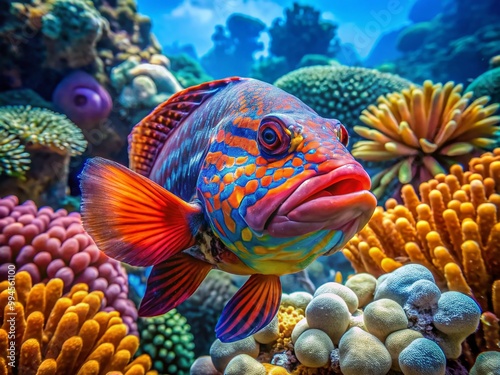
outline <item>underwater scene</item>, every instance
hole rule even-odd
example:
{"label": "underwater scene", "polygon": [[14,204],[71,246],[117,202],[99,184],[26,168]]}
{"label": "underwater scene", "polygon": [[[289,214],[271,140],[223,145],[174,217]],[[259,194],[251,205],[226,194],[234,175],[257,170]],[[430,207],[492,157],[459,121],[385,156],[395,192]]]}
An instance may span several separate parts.
{"label": "underwater scene", "polygon": [[500,375],[500,5],[499,0],[0,0],[0,375],[386,375]]}

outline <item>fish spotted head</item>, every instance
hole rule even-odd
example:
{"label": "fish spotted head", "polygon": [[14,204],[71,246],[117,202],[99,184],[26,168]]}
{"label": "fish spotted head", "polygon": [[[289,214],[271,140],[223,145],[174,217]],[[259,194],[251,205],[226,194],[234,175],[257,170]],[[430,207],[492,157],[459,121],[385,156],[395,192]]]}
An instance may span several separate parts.
{"label": "fish spotted head", "polygon": [[234,114],[226,118],[214,135],[200,175],[198,192],[205,205],[207,218],[213,230],[230,249],[248,266],[261,273],[291,273],[302,269],[319,256],[338,250],[368,222],[376,206],[376,199],[370,191],[370,178],[366,172],[347,150],[348,134],[343,125],[337,120],[323,118],[296,98],[274,87],[267,85],[251,95],[244,91],[234,100]]}

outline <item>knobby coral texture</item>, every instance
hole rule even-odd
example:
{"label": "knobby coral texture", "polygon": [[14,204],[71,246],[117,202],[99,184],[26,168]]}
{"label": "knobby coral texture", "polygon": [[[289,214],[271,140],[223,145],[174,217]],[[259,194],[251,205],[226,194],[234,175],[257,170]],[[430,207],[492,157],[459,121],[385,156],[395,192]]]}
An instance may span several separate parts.
{"label": "knobby coral texture", "polygon": [[[377,279],[368,274],[358,274],[353,276],[346,285],[334,282],[328,282],[320,286],[312,295],[305,292],[295,292],[289,295],[284,295],[278,315],[269,325],[251,337],[231,343],[223,343],[217,340],[212,344],[209,357],[199,357],[191,368],[191,374],[292,374],[296,375],[339,374],[349,375],[368,374],[381,375],[398,373],[443,375],[447,373],[468,374],[467,370],[458,359],[462,352],[462,342],[478,328],[481,312],[476,301],[463,293],[452,291],[441,292],[436,284],[432,273],[422,265],[411,264],[399,268],[392,273],[383,275]],[[488,353],[481,362],[482,367],[488,366],[497,358]]]}
{"label": "knobby coral texture", "polygon": [[128,288],[127,275],[119,262],[107,257],[97,248],[92,239],[84,230],[81,224],[80,214],[76,213],[69,214],[63,209],[55,211],[48,207],[37,208],[31,200],[19,205],[17,197],[10,196],[0,199],[0,280],[7,280],[9,266],[14,265],[17,271],[27,271],[35,283],[47,283],[55,277],[63,280],[65,287],[64,292],[69,292],[72,286],[79,283],[85,283],[91,291],[103,291],[103,311],[109,312],[115,310],[119,312],[123,321],[129,328],[130,333],[137,335],[137,310],[132,301],[127,298]]}
{"label": "knobby coral texture", "polygon": [[89,292],[88,285],[82,283],[73,285],[68,293],[64,294],[65,284],[60,278],[51,279],[47,284],[41,283],[33,285],[29,272],[22,271],[0,283],[0,374],[73,374],[78,375],[107,373],[133,375],[138,374],[156,375],[157,371],[149,371],[151,367],[151,360],[148,354],[133,358],[139,346],[138,337],[127,334],[127,328],[117,311],[106,312],[101,309],[104,293],[100,291]]}
{"label": "knobby coral texture", "polygon": [[498,145],[500,115],[494,115],[500,104],[488,104],[490,97],[482,96],[472,101],[472,92],[462,94],[463,86],[449,82],[445,84],[435,84],[426,80],[422,88],[414,86],[398,92],[379,97],[377,106],[371,105],[361,113],[360,120],[368,126],[355,126],[353,130],[365,139],[353,145],[353,155],[363,161],[378,163],[382,170],[372,177],[373,191],[379,198],[387,193],[388,186],[395,180],[399,182],[399,188],[394,190],[398,195],[401,184],[412,183],[416,188],[419,183],[427,180],[440,173],[445,173],[452,164],[468,159],[471,154],[492,149]]}
{"label": "knobby coral texture", "polygon": [[452,166],[449,174],[437,174],[435,178],[420,184],[418,195],[411,185],[405,185],[401,192],[403,204],[398,204],[393,198],[386,202],[385,209],[378,207],[368,225],[347,244],[343,251],[357,272],[366,272],[378,276],[396,269],[409,262],[425,265],[432,273],[440,289],[465,293],[476,300],[482,311],[480,328],[473,339],[468,340],[463,354],[470,364],[478,354],[485,350],[498,350],[500,339],[499,317],[500,311],[500,148],[493,151],[471,159],[468,172],[459,165]]}
{"label": "knobby coral texture", "polygon": [[155,317],[145,318],[140,318],[138,323],[141,345],[138,352],[148,354],[151,358],[153,363],[152,367],[161,374],[166,374],[187,375],[195,357],[193,350],[195,346],[194,338],[186,319],[174,309],[163,315]]}

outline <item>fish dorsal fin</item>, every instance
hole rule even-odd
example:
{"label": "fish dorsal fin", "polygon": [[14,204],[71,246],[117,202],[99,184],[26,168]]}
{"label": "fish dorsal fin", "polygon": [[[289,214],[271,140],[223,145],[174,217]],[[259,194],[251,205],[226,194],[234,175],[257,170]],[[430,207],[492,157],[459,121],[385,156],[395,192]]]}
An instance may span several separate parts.
{"label": "fish dorsal fin", "polygon": [[172,130],[176,128],[179,124],[205,101],[232,82],[244,80],[244,78],[236,77],[222,79],[208,82],[188,88],[175,94],[166,101],[158,106],[146,117],[135,126],[129,136],[129,161],[131,169],[144,176],[148,176],[155,161],[159,151]]}

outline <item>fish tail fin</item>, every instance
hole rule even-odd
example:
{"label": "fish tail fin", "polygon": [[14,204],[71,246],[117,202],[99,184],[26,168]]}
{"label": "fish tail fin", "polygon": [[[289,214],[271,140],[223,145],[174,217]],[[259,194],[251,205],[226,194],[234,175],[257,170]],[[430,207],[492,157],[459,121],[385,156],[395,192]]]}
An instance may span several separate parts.
{"label": "fish tail fin", "polygon": [[148,279],[146,292],[141,302],[139,310],[139,315],[144,317],[160,315],[165,313],[176,307],[192,295],[197,289],[212,268],[211,265],[193,257],[185,253],[180,253],[161,263],[154,266]]}
{"label": "fish tail fin", "polygon": [[275,275],[271,275],[253,274],[247,281],[227,303],[216,326],[216,336],[223,342],[232,342],[243,339],[257,332],[269,324],[276,315],[279,308],[281,297],[281,285],[279,277]]}
{"label": "fish tail fin", "polygon": [[101,250],[111,257],[134,266],[150,266],[164,261],[195,243],[194,236],[199,227],[202,207],[184,201],[149,179],[115,162],[101,158],[94,158],[88,160],[80,176],[80,185],[82,193],[82,204],[81,208],[83,225]]}

